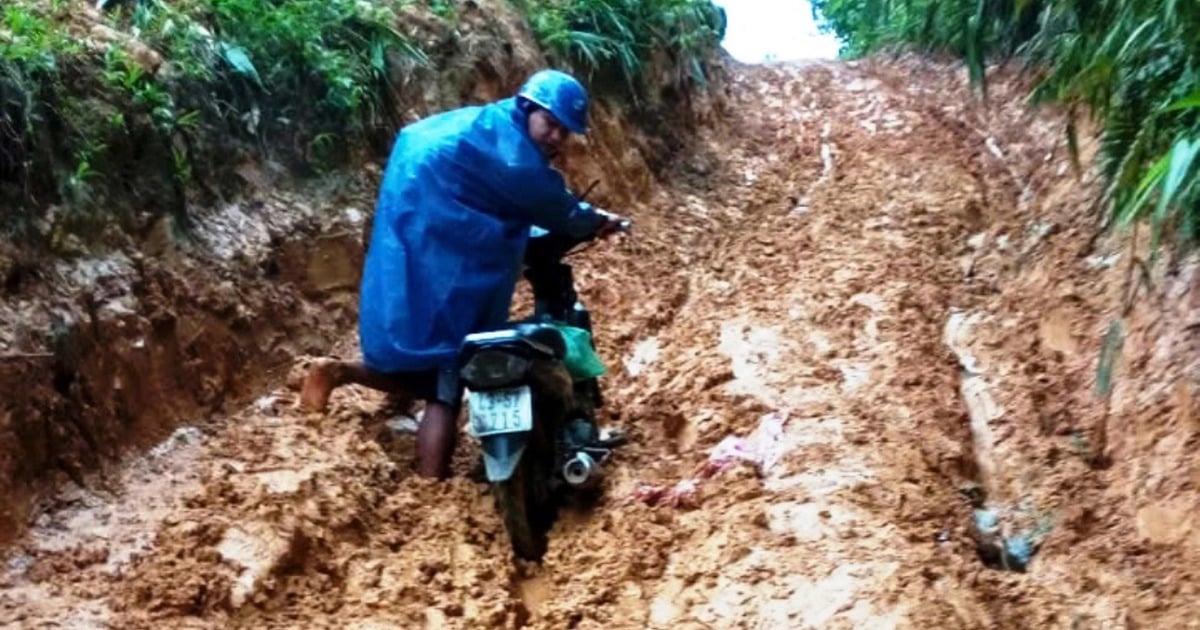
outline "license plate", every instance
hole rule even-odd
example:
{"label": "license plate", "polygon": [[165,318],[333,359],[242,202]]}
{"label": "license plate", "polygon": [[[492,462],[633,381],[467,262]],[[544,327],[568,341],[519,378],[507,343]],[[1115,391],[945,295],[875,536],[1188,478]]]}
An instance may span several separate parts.
{"label": "license plate", "polygon": [[532,403],[531,390],[527,385],[520,387],[482,392],[470,392],[468,405],[471,433],[477,436],[528,431],[532,429]]}

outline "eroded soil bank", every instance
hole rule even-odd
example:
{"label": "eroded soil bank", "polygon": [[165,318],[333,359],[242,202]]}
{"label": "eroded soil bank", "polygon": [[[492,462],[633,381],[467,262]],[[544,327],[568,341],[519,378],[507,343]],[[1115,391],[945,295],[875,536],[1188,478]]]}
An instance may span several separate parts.
{"label": "eroded soil bank", "polygon": [[0,306],[1,381],[6,395],[0,410],[0,493],[6,507],[0,515],[0,541],[19,533],[42,490],[68,481],[81,485],[96,470],[101,476],[92,483],[106,483],[104,467],[125,453],[141,451],[163,440],[181,421],[196,421],[208,413],[236,409],[260,388],[283,377],[295,355],[320,350],[352,324],[362,256],[361,235],[369,210],[366,182],[351,183],[347,190],[335,189],[266,193],[218,209],[187,239],[169,235],[166,221],[141,249],[49,262],[14,272],[16,279]]}
{"label": "eroded soil bank", "polygon": [[[451,482],[436,484],[414,477],[410,425],[375,394],[352,388],[336,393],[330,414],[303,415],[294,409],[299,360],[288,385],[263,391],[254,403],[197,429],[185,429],[114,476],[113,491],[70,489],[8,553],[0,604],[0,622],[23,627],[675,628],[1186,627],[1197,618],[1192,520],[1198,466],[1184,454],[1195,438],[1189,356],[1175,350],[1190,339],[1190,267],[1156,283],[1168,289],[1166,304],[1147,304],[1127,318],[1128,337],[1111,406],[1093,398],[1095,358],[1109,320],[1119,309],[1123,248],[1096,234],[1088,185],[1071,171],[1060,118],[1023,108],[1020,87],[998,76],[988,107],[971,99],[963,72],[928,61],[739,68],[730,87],[732,120],[704,131],[662,188],[621,208],[637,219],[636,235],[586,252],[578,275],[610,367],[606,420],[634,437],[609,472],[606,502],[590,513],[566,513],[552,532],[550,551],[541,566],[515,562],[485,489],[464,478],[475,451],[467,440]],[[1029,534],[1038,552],[1024,574],[983,566],[969,496],[999,516],[1003,535]],[[1094,458],[1100,418],[1107,418],[1107,469]],[[730,436],[745,438],[738,457],[712,457]],[[337,350],[353,357],[352,335]]]}
{"label": "eroded soil bank", "polygon": [[[264,156],[243,155],[212,166],[229,198],[209,208],[193,198],[185,225],[169,212],[137,229],[112,222],[86,243],[72,236],[72,255],[51,254],[35,243],[0,241],[0,545],[19,535],[54,489],[67,483],[103,487],[120,473],[108,467],[126,455],[144,452],[185,422],[197,423],[214,414],[217,422],[284,376],[297,356],[323,352],[353,329],[363,248],[381,171],[364,146],[349,150],[363,166],[300,182],[270,156],[295,147],[263,147]],[[508,4],[488,1],[463,3],[451,22],[413,4],[397,27],[431,54],[429,66],[392,68],[398,113],[405,122],[466,103],[480,103],[511,95],[532,72],[548,65],[520,13]],[[592,134],[574,151],[568,172],[578,189],[601,178],[592,200],[619,206],[648,194],[655,171],[688,141],[688,128],[712,118],[720,105],[721,67],[714,66],[707,89],[695,89],[682,104],[670,60],[648,65],[647,91],[637,109],[657,121],[649,134],[601,93],[594,108]],[[70,16],[86,34],[104,20],[102,13],[84,7]],[[153,198],[155,184],[148,179],[140,193]]]}

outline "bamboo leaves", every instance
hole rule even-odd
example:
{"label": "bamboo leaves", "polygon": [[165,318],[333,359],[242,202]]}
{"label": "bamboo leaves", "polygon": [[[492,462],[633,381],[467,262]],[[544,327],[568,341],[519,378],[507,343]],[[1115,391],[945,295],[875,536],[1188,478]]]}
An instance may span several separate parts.
{"label": "bamboo leaves", "polygon": [[572,62],[591,77],[615,77],[636,97],[645,65],[656,52],[663,51],[675,58],[681,67],[690,69],[689,77],[704,79],[703,61],[719,42],[724,28],[723,17],[709,0],[532,0],[529,6],[531,22],[543,46]]}
{"label": "bamboo leaves", "polygon": [[[1103,129],[1101,167],[1109,182],[1106,192],[1111,224],[1122,225],[1145,218],[1151,221],[1154,235],[1173,228],[1185,244],[1195,240],[1200,202],[1196,155],[1200,129],[1200,37],[1200,3],[1183,0],[913,0],[901,4],[877,0],[815,0],[827,30],[835,30],[845,41],[843,55],[856,56],[898,43],[956,52],[965,59],[972,81],[986,93],[985,66],[991,58],[1016,56],[1046,71],[1032,96],[1035,101],[1052,100],[1085,105]],[[1079,152],[1075,125],[1067,131],[1073,157]]]}

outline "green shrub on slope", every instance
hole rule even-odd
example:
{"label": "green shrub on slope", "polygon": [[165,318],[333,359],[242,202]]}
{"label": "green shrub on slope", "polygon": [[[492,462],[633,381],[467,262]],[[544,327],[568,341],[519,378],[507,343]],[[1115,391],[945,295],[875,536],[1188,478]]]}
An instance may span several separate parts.
{"label": "green shrub on slope", "polygon": [[[0,228],[25,234],[46,233],[45,220],[77,232],[100,229],[114,218],[126,227],[143,227],[156,213],[169,212],[186,221],[185,189],[209,162],[228,166],[240,153],[259,151],[296,166],[312,168],[338,160],[340,151],[377,129],[394,127],[388,68],[389,58],[398,55],[420,64],[425,57],[395,30],[400,2],[365,3],[354,0],[147,0],[122,4],[105,15],[105,25],[81,20],[79,3],[11,0],[0,15],[0,200],[17,210],[0,215]],[[207,185],[217,186],[219,177],[210,172]]]}
{"label": "green shrub on slope", "polygon": [[724,33],[724,14],[708,0],[524,0],[521,6],[527,14],[541,44],[554,55],[573,66],[602,86],[621,85],[636,99],[642,92],[644,72],[659,54],[668,58],[672,66],[683,69],[686,73],[678,78],[678,84],[688,81],[703,84],[707,77],[705,63],[717,48]]}
{"label": "green shrub on slope", "polygon": [[1200,4],[1192,0],[815,0],[814,11],[845,41],[844,56],[859,56],[893,44],[956,52],[966,58],[972,77],[983,85],[983,66],[988,57],[1018,57],[1046,70],[1034,98],[1086,104],[1103,126],[1102,167],[1109,183],[1107,197],[1112,223],[1125,224],[1148,217],[1156,239],[1169,230],[1187,247],[1200,236],[1200,159],[1200,55]]}

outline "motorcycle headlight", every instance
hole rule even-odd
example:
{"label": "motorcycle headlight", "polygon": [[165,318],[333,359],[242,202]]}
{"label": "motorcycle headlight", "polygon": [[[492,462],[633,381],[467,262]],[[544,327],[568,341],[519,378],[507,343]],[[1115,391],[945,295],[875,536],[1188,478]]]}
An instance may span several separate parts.
{"label": "motorcycle headlight", "polygon": [[484,350],[473,355],[461,369],[460,374],[465,383],[474,389],[486,389],[506,386],[525,377],[531,364],[530,359],[512,353],[493,350]]}

